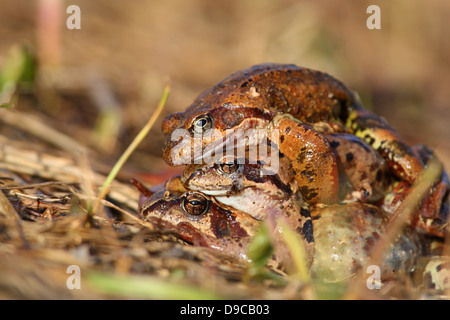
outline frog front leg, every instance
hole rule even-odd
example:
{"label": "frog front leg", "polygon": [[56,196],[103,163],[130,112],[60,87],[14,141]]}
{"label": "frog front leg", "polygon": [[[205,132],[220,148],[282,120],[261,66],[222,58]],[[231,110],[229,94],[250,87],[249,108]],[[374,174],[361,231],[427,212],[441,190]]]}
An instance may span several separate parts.
{"label": "frog front leg", "polygon": [[354,135],[359,137],[369,144],[383,156],[395,175],[401,179],[406,181],[412,184],[424,167],[423,163],[415,155],[412,149],[402,141],[401,137],[389,125],[385,120],[378,116],[367,110],[353,110],[349,115],[346,121],[346,125]]}
{"label": "frog front leg", "polygon": [[[289,159],[296,174],[295,177],[301,193],[306,202],[310,204],[327,203],[332,203],[337,201],[339,186],[338,166],[336,158],[329,143],[322,134],[313,129],[313,127],[298,120],[287,114],[279,114],[274,118],[272,122],[268,127],[267,137],[274,137],[278,133],[278,141],[271,141],[278,145],[279,151]],[[279,131],[274,134],[275,130]]]}

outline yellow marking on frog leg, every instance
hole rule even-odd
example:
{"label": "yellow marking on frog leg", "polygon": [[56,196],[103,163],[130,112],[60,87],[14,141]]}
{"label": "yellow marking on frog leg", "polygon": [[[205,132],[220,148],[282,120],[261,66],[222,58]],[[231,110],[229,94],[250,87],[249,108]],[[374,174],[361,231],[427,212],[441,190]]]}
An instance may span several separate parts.
{"label": "yellow marking on frog leg", "polygon": [[354,135],[359,137],[369,144],[385,158],[395,175],[411,183],[415,181],[418,175],[423,169],[423,165],[417,157],[413,153],[410,147],[404,143],[399,135],[389,126],[385,120],[366,110],[359,110],[350,112],[345,125],[352,130]]}

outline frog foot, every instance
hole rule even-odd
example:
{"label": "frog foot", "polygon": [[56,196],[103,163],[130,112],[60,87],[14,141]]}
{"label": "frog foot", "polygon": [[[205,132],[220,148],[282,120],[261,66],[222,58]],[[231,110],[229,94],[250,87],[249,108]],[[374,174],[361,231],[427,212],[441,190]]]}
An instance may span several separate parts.
{"label": "frog foot", "polygon": [[[427,194],[422,201],[419,209],[419,213],[416,220],[416,224],[419,229],[436,236],[440,237],[444,237],[448,230],[449,200],[449,193],[450,186],[446,172],[443,171],[438,181],[434,183]],[[432,158],[439,161],[432,150],[424,145],[420,144],[412,146],[413,153],[426,165]]]}
{"label": "frog foot", "polygon": [[276,138],[277,141],[271,141],[278,144],[278,150],[289,159],[295,172],[295,180],[296,180],[303,198],[310,204],[325,203],[332,203],[337,200],[339,188],[339,182],[337,161],[328,141],[310,125],[304,123],[287,114],[277,114],[268,128],[268,136],[272,139]]}

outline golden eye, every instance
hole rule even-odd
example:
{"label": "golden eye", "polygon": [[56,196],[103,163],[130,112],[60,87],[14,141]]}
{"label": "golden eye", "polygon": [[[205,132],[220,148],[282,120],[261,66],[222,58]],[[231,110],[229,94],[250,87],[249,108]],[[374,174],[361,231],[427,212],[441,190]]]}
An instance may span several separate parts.
{"label": "golden eye", "polygon": [[237,160],[233,160],[235,161],[231,162],[219,164],[219,171],[225,174],[231,174],[235,172],[240,168],[240,164],[237,163]]}
{"label": "golden eye", "polygon": [[206,115],[202,115],[196,118],[193,122],[192,128],[195,133],[203,133],[212,128],[213,126],[213,120],[211,116],[207,114]]}
{"label": "golden eye", "polygon": [[182,206],[183,210],[189,214],[194,215],[200,215],[205,213],[208,212],[209,208],[209,201],[206,197],[199,193],[191,193],[186,195],[182,202]]}

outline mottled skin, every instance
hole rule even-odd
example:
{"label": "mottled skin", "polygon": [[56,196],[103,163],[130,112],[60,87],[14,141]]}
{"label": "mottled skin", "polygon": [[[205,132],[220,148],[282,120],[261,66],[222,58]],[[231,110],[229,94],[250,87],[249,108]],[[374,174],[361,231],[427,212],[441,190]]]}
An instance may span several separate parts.
{"label": "mottled skin", "polygon": [[[379,208],[373,205],[365,203],[350,203],[343,205],[336,204],[316,209],[311,212],[313,222],[315,246],[315,252],[314,261],[311,270],[312,274],[324,281],[332,282],[345,280],[356,274],[361,267],[367,266],[370,261],[371,251],[377,241],[382,237],[389,220],[388,216]],[[419,234],[409,227],[394,240],[386,249],[384,257],[379,266],[383,278],[393,276],[400,271],[412,272],[419,258],[430,255],[432,239]]]}
{"label": "mottled skin", "polygon": [[329,143],[338,161],[340,188],[339,193],[341,199],[349,201],[374,202],[382,198],[388,190],[393,178],[386,162],[383,157],[361,139],[351,134],[345,133],[326,134],[325,137]]}
{"label": "mottled skin", "polygon": [[[289,197],[300,191],[295,179],[295,173],[291,162],[281,154],[279,160],[279,170],[273,174],[263,174],[267,165],[246,163],[235,159],[231,164],[236,171],[225,170],[221,168],[227,165],[227,162],[197,165],[193,164],[187,165],[182,175],[182,181],[188,189],[201,191],[215,196],[217,200],[229,205],[239,206],[239,210],[248,211],[253,217],[264,215],[267,207],[273,205],[267,199],[273,199],[273,203],[279,206],[285,206],[284,201],[290,201]],[[384,160],[379,154],[359,138],[353,135],[344,133],[323,135],[325,139],[329,142],[333,156],[337,159],[337,165],[339,169],[340,183],[339,190],[340,200],[353,201],[373,202],[382,198],[390,183],[389,169]],[[302,187],[308,186],[310,182],[306,181]]]}
{"label": "mottled skin", "polygon": [[[280,158],[278,171],[267,174],[270,169],[267,165],[246,163],[238,164],[237,160],[231,162],[217,163],[209,165],[188,165],[182,175],[181,180],[188,189],[201,191],[206,194],[213,195],[216,201],[234,209],[239,210],[258,220],[268,220],[273,227],[279,219],[283,219],[290,227],[301,235],[310,262],[312,261],[313,243],[313,233],[311,221],[309,214],[308,205],[304,202],[294,178],[294,173],[288,159],[283,156]],[[280,242],[281,238],[274,238]]]}
{"label": "mottled skin", "polygon": [[[339,199],[339,178],[338,160],[333,153],[329,141],[323,137],[323,133],[338,132],[347,132],[358,136],[380,153],[392,171],[400,180],[404,180],[411,184],[423,170],[424,164],[417,155],[388,124],[385,120],[363,108],[349,89],[344,86],[341,82],[325,73],[291,65],[273,64],[262,64],[234,73],[200,95],[185,111],[172,114],[165,118],[162,128],[167,140],[164,150],[164,158],[170,165],[187,164],[199,159],[194,143],[200,145],[200,161],[204,156],[208,156],[215,150],[222,149],[226,143],[242,137],[242,133],[249,129],[264,129],[269,140],[275,131],[280,133],[279,139],[274,142],[282,153],[291,161],[302,196],[310,205],[336,203]],[[445,181],[443,186],[435,190],[437,194],[430,199],[441,199],[449,185]],[[176,129],[185,129],[189,135],[176,138],[172,135]],[[257,143],[258,139],[254,138],[250,143]]]}
{"label": "mottled skin", "polygon": [[217,201],[245,212],[259,220],[265,219],[270,209],[278,208],[281,213],[294,201],[297,201],[300,205],[303,204],[303,200],[298,192],[298,186],[294,179],[294,173],[289,160],[283,156],[279,160],[279,164],[278,171],[270,174],[262,174],[268,166],[261,163],[254,164],[248,163],[240,163],[235,159],[208,165],[187,165],[180,179],[187,189],[200,191],[206,194],[213,195]]}
{"label": "mottled skin", "polygon": [[[443,171],[439,180],[434,183],[428,192],[419,204],[413,216],[411,226],[420,232],[443,238],[447,235],[449,228],[448,213],[449,215],[449,183],[447,175],[445,171]],[[405,197],[409,195],[409,191],[411,188],[411,184],[405,181],[395,181],[390,191],[379,201],[378,205],[389,214],[393,214]],[[412,147],[414,153],[426,164],[435,156],[429,148],[423,145],[416,145]]]}
{"label": "mottled skin", "polygon": [[[245,213],[232,207],[222,205],[212,197],[195,191],[185,191],[178,176],[169,180],[166,184],[151,191],[136,182],[134,183],[142,193],[140,211],[142,218],[160,228],[177,232],[182,239],[195,245],[212,248],[233,257],[249,261],[247,254],[248,246],[262,221],[257,220]],[[305,242],[305,235],[301,225],[296,229],[307,249],[307,260],[312,275],[326,282],[342,281],[351,278],[358,270],[369,262],[370,253],[374,245],[382,236],[389,218],[378,207],[365,203],[349,203],[340,205],[319,206],[310,213],[312,225],[309,242]],[[383,277],[389,276],[400,271],[412,272],[418,258],[429,256],[432,239],[407,229],[388,248],[380,266]],[[279,236],[277,226],[272,223],[272,234],[274,234],[275,254],[270,264],[276,268],[284,267],[291,262],[289,254]],[[308,211],[303,207],[296,210]],[[192,200],[194,208],[189,206]],[[287,216],[292,216],[287,209]],[[297,216],[305,213],[296,213]]]}
{"label": "mottled skin", "polygon": [[[222,251],[228,255],[243,259],[248,261],[247,252],[248,246],[260,225],[261,221],[254,218],[244,212],[216,201],[214,197],[195,191],[187,191],[183,188],[179,176],[175,176],[164,185],[152,191],[148,190],[137,182],[134,182],[141,192],[140,213],[143,219],[161,228],[174,231],[180,235],[181,239],[198,246],[208,247]],[[274,264],[285,266],[290,264],[291,259],[285,247],[280,245],[282,241],[277,225],[278,221],[283,221],[293,229],[302,234],[302,219],[297,217],[297,213],[298,207],[290,206],[282,213],[275,210],[268,214],[268,223],[275,245],[275,255],[273,259]],[[312,263],[313,253],[313,243],[302,236],[307,252],[307,258],[310,265]]]}
{"label": "mottled skin", "polygon": [[[213,248],[224,251],[228,255],[239,257],[248,260],[246,250],[249,242],[259,226],[259,221],[238,210],[231,211],[217,203],[212,197],[192,191],[186,191],[180,181],[179,176],[174,176],[164,185],[152,191],[144,191],[141,196],[140,214],[143,219],[161,228],[177,232],[183,240],[195,245]],[[193,209],[196,205],[198,210]],[[141,186],[139,190],[143,191]]]}

